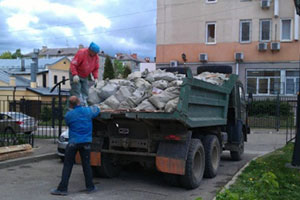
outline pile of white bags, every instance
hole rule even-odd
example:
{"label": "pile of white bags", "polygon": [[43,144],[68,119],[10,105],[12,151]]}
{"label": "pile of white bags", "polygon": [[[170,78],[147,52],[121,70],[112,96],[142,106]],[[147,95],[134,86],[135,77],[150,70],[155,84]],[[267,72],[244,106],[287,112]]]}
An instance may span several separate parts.
{"label": "pile of white bags", "polygon": [[[140,72],[135,72],[130,74],[127,79],[116,79],[99,82],[96,88],[94,87],[90,88],[89,92],[88,103],[91,105],[98,104],[102,110],[120,110],[143,111],[152,112],[150,111],[172,112],[176,109],[179,101],[180,87],[186,75],[168,72],[159,69],[151,72],[146,71],[142,73]],[[195,77],[195,78],[219,85],[222,85],[225,80],[229,78],[224,74],[205,72]]]}

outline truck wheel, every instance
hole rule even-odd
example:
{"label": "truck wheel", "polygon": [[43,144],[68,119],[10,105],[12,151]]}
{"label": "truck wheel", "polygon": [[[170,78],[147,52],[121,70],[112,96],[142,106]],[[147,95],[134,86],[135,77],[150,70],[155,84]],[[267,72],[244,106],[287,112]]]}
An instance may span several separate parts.
{"label": "truck wheel", "polygon": [[93,173],[96,177],[111,178],[116,177],[120,174],[121,170],[121,166],[114,163],[112,161],[109,155],[110,154],[102,153],[101,156],[101,166],[99,167],[92,167]]}
{"label": "truck wheel", "polygon": [[179,187],[180,185],[180,175],[172,174],[164,173],[163,176],[164,174],[164,179],[166,183],[172,186]]}
{"label": "truck wheel", "polygon": [[219,167],[221,155],[221,149],[220,144],[218,138],[214,135],[207,135],[204,139],[205,158],[205,166],[204,177],[207,178],[212,178],[216,176]]}
{"label": "truck wheel", "polygon": [[244,151],[244,137],[242,133],[241,140],[241,141],[239,145],[239,150],[237,151],[230,151],[231,159],[234,161],[238,161],[242,160],[242,158]]}
{"label": "truck wheel", "polygon": [[189,150],[187,158],[186,163],[185,175],[181,176],[180,175],[180,179],[181,185],[187,189],[193,189],[198,187],[203,177],[205,166],[205,152],[201,140],[197,139],[192,139],[190,143]]}
{"label": "truck wheel", "polygon": [[197,74],[201,74],[203,72],[221,73],[230,74],[232,73],[232,67],[227,65],[211,65],[206,66],[201,66],[197,67]]}

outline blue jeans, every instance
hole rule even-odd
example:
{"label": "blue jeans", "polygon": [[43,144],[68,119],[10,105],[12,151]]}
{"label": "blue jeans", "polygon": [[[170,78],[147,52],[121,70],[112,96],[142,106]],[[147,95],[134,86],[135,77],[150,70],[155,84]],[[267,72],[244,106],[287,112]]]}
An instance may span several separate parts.
{"label": "blue jeans", "polygon": [[70,92],[70,96],[74,96],[78,97],[83,105],[87,105],[88,92],[89,88],[88,83],[88,77],[84,78],[83,78],[79,76],[80,79],[78,83],[74,83],[73,81],[73,77],[71,72],[69,72],[70,82],[71,88]]}
{"label": "blue jeans", "polygon": [[81,159],[83,171],[84,172],[86,189],[90,190],[94,188],[95,187],[92,181],[92,170],[90,164],[90,160],[91,144],[89,143],[82,143],[78,144],[68,144],[66,149],[65,156],[64,164],[62,174],[62,178],[60,183],[57,189],[61,191],[68,191],[68,186],[69,180],[72,170],[73,165],[75,162],[75,158],[77,151],[79,151]]}

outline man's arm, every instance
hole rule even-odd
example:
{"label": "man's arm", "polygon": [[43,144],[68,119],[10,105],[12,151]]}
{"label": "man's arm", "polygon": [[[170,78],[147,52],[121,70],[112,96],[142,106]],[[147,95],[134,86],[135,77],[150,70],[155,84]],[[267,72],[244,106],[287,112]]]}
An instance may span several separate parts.
{"label": "man's arm", "polygon": [[98,79],[98,75],[99,65],[99,58],[97,54],[96,65],[93,70],[92,72],[94,79]]}
{"label": "man's arm", "polygon": [[78,51],[72,60],[70,65],[70,69],[72,74],[72,76],[78,75],[77,67],[81,64],[83,60],[83,56],[82,52]]}
{"label": "man's arm", "polygon": [[91,118],[94,118],[98,116],[100,112],[100,108],[97,106],[90,106],[91,114]]}

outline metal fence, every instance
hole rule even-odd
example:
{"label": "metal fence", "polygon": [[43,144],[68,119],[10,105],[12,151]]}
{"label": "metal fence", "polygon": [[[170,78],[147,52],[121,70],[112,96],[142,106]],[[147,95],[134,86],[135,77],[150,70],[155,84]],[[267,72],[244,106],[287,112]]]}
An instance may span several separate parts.
{"label": "metal fence", "polygon": [[57,98],[53,98],[52,101],[43,101],[35,97],[30,96],[14,97],[12,100],[10,96],[5,98],[0,96],[0,146],[7,146],[11,145],[28,143],[32,145],[34,144],[34,138],[51,138],[56,139],[59,135],[61,131],[65,129],[63,118],[63,116],[66,111],[66,102],[62,102],[61,108],[59,107],[59,103]]}
{"label": "metal fence", "polygon": [[249,127],[253,128],[276,129],[278,131],[286,131],[286,140],[288,141],[293,139],[295,135],[296,125],[296,117],[297,101],[297,97],[291,97],[281,96],[277,95],[272,97],[255,97],[252,103],[249,107]]}

